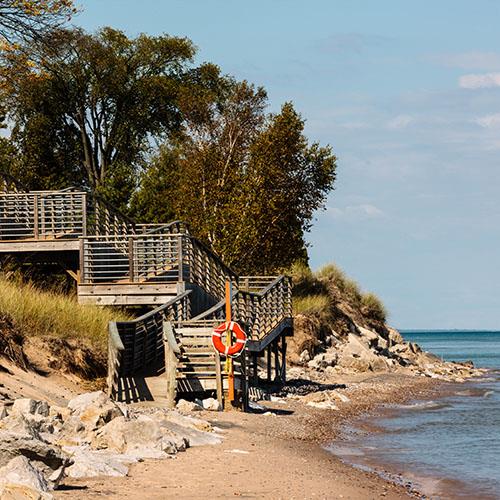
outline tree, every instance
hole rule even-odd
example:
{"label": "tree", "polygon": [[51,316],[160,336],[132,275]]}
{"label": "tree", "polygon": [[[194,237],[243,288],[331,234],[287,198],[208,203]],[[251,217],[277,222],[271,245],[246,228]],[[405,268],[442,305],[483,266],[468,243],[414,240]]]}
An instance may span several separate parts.
{"label": "tree", "polygon": [[41,36],[70,19],[76,10],[73,6],[73,0],[0,0],[0,43],[3,47],[3,49],[7,49],[17,42]]}
{"label": "tree", "polygon": [[306,255],[304,233],[309,230],[314,213],[323,206],[327,193],[332,189],[335,178],[336,159],[329,147],[320,147],[317,143],[309,145],[304,133],[304,121],[290,103],[286,103],[277,115],[265,115],[267,97],[264,89],[223,77],[218,92],[207,92],[189,101],[188,109],[183,108],[185,120],[183,133],[163,146],[159,155],[151,167],[143,176],[140,189],[133,203],[135,212],[145,221],[157,221],[175,217],[189,222],[193,233],[212,246],[224,261],[240,272],[271,272],[285,268],[298,259],[304,259]]}
{"label": "tree", "polygon": [[[190,65],[196,49],[188,39],[166,36],[151,37],[143,35],[131,40],[121,31],[105,27],[93,36],[79,29],[54,31],[33,42],[28,53],[26,47],[10,51],[3,69],[4,99],[10,110],[10,118],[14,124],[12,138],[20,149],[23,159],[19,168],[20,174],[33,172],[32,187],[51,187],[55,178],[87,186],[106,195],[121,206],[125,206],[135,186],[136,170],[145,159],[155,140],[164,140],[182,121],[176,101],[185,74],[195,70]],[[31,64],[21,64],[27,53]]]}

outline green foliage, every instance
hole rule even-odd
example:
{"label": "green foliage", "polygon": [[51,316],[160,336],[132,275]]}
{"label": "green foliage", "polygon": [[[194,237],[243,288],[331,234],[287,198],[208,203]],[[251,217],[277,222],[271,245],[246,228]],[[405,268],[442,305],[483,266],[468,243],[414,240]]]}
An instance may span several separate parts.
{"label": "green foliage", "polygon": [[79,29],[54,31],[26,46],[12,51],[5,57],[2,72],[4,95],[14,127],[12,137],[19,149],[22,161],[13,174],[23,178],[33,188],[59,187],[62,183],[91,187],[123,206],[127,204],[134,189],[138,170],[148,153],[153,139],[162,140],[179,127],[181,115],[176,102],[184,76],[188,71],[195,52],[193,44],[188,39],[166,36],[149,37],[144,34],[130,40],[123,32],[106,27],[92,36]]}
{"label": "green foliage", "polygon": [[101,307],[79,305],[74,298],[53,292],[43,291],[32,284],[8,281],[0,277],[0,316],[8,317],[21,331],[29,335],[46,336],[52,336],[79,340],[83,344],[97,349],[102,353],[106,352],[108,322],[112,321],[129,320],[128,316],[114,309]]}
{"label": "green foliage", "polygon": [[385,322],[387,318],[387,311],[384,305],[380,299],[376,295],[372,293],[363,294],[361,301],[361,310],[364,315],[368,318],[376,321]]}
{"label": "green foliage", "polygon": [[227,264],[242,273],[274,272],[287,267],[297,260],[307,261],[304,233],[309,230],[314,212],[322,207],[335,179],[336,160],[330,148],[308,143],[303,133],[304,121],[290,103],[285,104],[277,115],[266,115],[267,96],[263,89],[225,77],[217,77],[201,75],[205,92],[196,96],[182,108],[185,120],[183,132],[164,145],[152,168],[143,176],[140,190],[133,204],[135,212],[145,219],[153,213],[173,216],[189,223],[195,235],[211,246]]}

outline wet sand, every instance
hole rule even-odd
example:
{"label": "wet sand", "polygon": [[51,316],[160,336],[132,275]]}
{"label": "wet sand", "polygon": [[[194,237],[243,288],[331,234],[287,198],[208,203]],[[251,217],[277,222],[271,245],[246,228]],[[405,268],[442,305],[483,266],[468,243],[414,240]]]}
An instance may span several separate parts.
{"label": "wet sand", "polygon": [[377,376],[341,377],[347,388],[340,391],[351,401],[338,404],[339,410],[318,409],[306,405],[304,399],[286,398],[284,402],[263,402],[264,406],[275,414],[227,412],[221,413],[197,412],[196,416],[207,419],[220,429],[224,438],[222,444],[189,449],[174,459],[162,461],[149,460],[132,466],[127,477],[78,480],[66,480],[66,490],[54,492],[56,498],[72,498],[87,499],[100,497],[128,499],[153,499],[186,498],[201,499],[242,497],[247,498],[297,499],[310,498],[338,498],[361,499],[382,498],[397,499],[421,496],[410,481],[397,484],[373,472],[364,471],[346,464],[323,448],[341,435],[343,429],[356,418],[377,412],[380,405],[399,403],[415,399],[434,399],[447,391],[447,384],[426,378],[396,374],[386,374]]}

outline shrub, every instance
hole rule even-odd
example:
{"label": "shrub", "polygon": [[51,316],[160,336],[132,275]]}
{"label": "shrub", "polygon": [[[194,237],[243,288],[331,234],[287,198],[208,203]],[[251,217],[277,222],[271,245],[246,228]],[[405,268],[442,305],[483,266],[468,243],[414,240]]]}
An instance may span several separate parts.
{"label": "shrub", "polygon": [[367,318],[378,321],[385,322],[387,317],[387,311],[381,300],[373,293],[367,293],[362,295],[361,302],[361,308],[362,312]]}

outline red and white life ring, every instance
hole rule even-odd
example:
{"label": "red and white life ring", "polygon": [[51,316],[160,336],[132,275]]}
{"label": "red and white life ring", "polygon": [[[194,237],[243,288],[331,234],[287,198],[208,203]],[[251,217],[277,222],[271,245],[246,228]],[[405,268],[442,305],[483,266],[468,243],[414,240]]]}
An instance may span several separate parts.
{"label": "red and white life ring", "polygon": [[[219,325],[212,333],[212,342],[215,349],[220,353],[226,356],[238,356],[244,348],[247,340],[246,334],[237,322],[230,322],[225,322]],[[223,336],[227,335],[228,329],[237,338],[234,344],[227,345],[222,341]]]}

